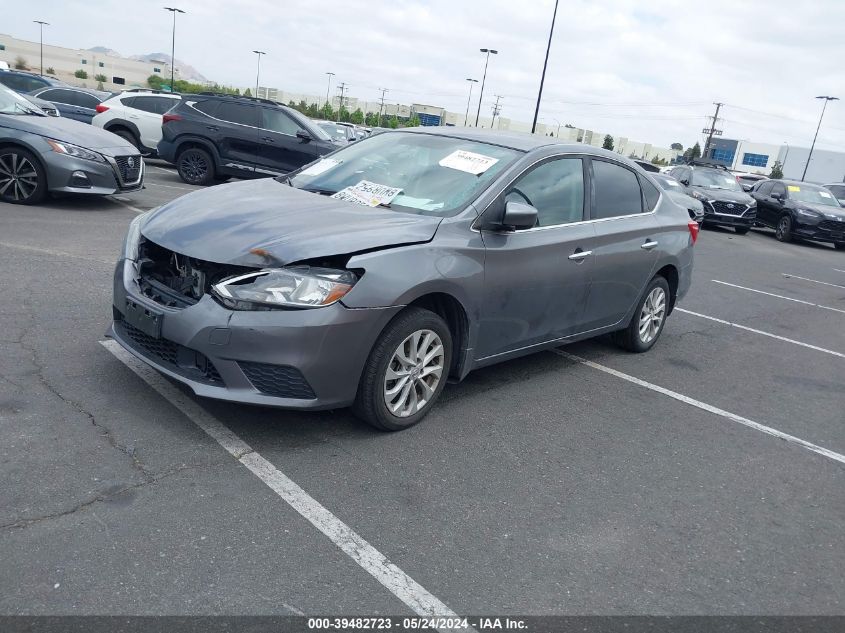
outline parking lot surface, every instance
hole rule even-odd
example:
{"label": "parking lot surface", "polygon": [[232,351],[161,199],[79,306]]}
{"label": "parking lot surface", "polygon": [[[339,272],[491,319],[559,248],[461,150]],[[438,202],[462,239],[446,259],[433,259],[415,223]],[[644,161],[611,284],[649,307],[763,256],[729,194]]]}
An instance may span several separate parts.
{"label": "parking lot surface", "polygon": [[111,272],[128,223],[136,214],[192,191],[165,164],[151,160],[143,192],[104,199],[58,198],[36,207],[0,206],[0,478],[0,612],[7,614],[407,614],[445,607],[457,613],[570,614],[841,614],[845,608],[845,550],[842,546],[845,498],[845,254],[823,245],[778,243],[767,230],[739,236],[728,230],[704,230],[698,240],[692,290],[669,320],[658,346],[645,355],[631,355],[600,338],[473,372],[464,383],[448,386],[440,403],[422,424],[395,435],[375,432],[345,411],[295,413],[202,400],[101,344],[111,318]]}

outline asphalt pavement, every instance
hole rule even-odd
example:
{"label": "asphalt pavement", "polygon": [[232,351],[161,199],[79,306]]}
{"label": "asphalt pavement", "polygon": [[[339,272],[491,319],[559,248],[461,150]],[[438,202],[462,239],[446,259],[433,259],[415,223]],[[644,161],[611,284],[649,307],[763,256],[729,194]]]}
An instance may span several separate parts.
{"label": "asphalt pavement", "polygon": [[252,614],[412,614],[438,603],[457,613],[707,615],[712,614],[825,615],[845,612],[845,492],[845,254],[823,244],[779,244],[769,231],[704,230],[697,241],[693,288],[669,321],[657,346],[645,355],[628,354],[605,339],[584,342],[473,372],[462,384],[448,385],[438,406],[421,425],[396,434],[377,433],[345,411],[295,413],[203,400],[163,378],[146,378],[101,344],[111,319],[111,274],[127,225],[135,215],[191,191],[165,163],[150,161],[144,191],[102,199],[60,198],[32,208],[0,204],[0,579],[0,614]]}

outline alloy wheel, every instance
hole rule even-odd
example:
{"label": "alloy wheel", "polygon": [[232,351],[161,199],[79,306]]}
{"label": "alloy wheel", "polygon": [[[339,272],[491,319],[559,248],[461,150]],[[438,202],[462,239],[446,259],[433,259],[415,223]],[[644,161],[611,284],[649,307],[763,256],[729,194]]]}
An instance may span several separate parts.
{"label": "alloy wheel", "polygon": [[0,156],[0,195],[20,202],[26,200],[32,196],[38,187],[38,174],[33,164],[24,156],[14,153],[10,153]]}
{"label": "alloy wheel", "polygon": [[776,236],[778,240],[784,240],[789,233],[790,229],[790,221],[788,217],[784,215],[780,220],[777,226],[776,232]]}
{"label": "alloy wheel", "polygon": [[441,338],[433,330],[423,329],[410,334],[395,350],[388,364],[385,376],[383,394],[386,406],[393,415],[402,418],[414,415],[426,406],[435,394],[443,373],[445,353]]}
{"label": "alloy wheel", "polygon": [[646,344],[650,343],[657,335],[665,317],[666,305],[666,294],[662,287],[655,287],[648,295],[643,305],[640,316],[639,323],[639,336],[642,342]]}
{"label": "alloy wheel", "polygon": [[196,182],[203,180],[208,172],[209,166],[206,160],[200,155],[196,153],[190,152],[184,155],[180,163],[180,168],[183,174],[191,181]]}

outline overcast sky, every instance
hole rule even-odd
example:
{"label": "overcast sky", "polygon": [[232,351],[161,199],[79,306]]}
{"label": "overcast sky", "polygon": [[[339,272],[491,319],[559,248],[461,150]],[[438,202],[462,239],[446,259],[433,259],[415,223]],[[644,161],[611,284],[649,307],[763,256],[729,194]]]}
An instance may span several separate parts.
{"label": "overcast sky", "polygon": [[[845,0],[640,0],[561,0],[540,115],[548,124],[565,123],[666,146],[675,141],[687,146],[700,139],[715,100],[725,102],[720,125],[725,137],[810,146],[822,104],[813,97],[828,94],[845,98]],[[484,60],[479,47],[499,49],[490,64],[481,112],[489,112],[496,95],[502,95],[502,115],[516,120],[531,121],[555,0],[172,0],[187,13],[178,17],[176,57],[194,66],[210,80],[245,87],[255,84],[255,48],[265,50],[261,84],[296,92],[325,95],[327,70],[349,85],[351,96],[375,101],[380,87],[389,88],[388,101],[437,105],[460,113],[466,109],[467,77],[481,78]],[[32,19],[46,20],[45,42],[75,48],[106,46],[126,55],[170,51],[170,14],[162,10],[162,0],[31,0],[5,9],[0,30],[16,37],[37,40],[38,30]],[[845,150],[845,102],[831,102],[816,147]],[[476,108],[477,83],[471,110]]]}

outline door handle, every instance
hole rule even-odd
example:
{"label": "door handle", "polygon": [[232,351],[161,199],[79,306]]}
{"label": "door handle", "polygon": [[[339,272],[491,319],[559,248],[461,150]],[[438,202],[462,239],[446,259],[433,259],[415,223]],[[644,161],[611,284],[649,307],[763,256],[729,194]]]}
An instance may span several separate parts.
{"label": "door handle", "polygon": [[206,127],[208,128],[207,129],[211,131],[219,131],[219,127],[217,126],[210,125]]}
{"label": "door handle", "polygon": [[568,256],[568,259],[576,262],[581,261],[592,254],[592,251],[585,251],[579,250],[574,253]]}
{"label": "door handle", "polygon": [[658,241],[648,240],[643,244],[642,243],[641,248],[645,250],[650,250],[658,246]]}
{"label": "door handle", "polygon": [[274,143],[274,139],[271,137],[270,137],[264,136],[266,137],[261,137],[261,140],[268,143]]}

